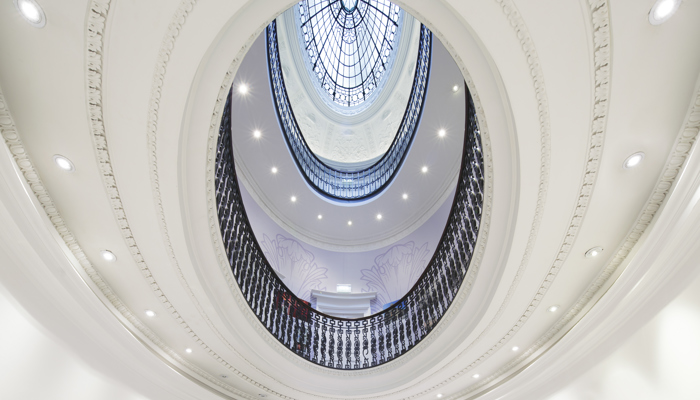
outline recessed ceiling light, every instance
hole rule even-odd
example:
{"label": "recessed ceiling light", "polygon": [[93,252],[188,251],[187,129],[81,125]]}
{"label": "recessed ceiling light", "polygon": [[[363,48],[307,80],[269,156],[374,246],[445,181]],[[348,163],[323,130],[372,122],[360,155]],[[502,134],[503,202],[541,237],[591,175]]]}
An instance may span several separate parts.
{"label": "recessed ceiling light", "polygon": [[446,130],[444,129],[440,129],[438,132],[439,137],[445,137],[446,133]]}
{"label": "recessed ceiling light", "polygon": [[628,169],[633,168],[639,165],[643,160],[645,156],[645,153],[641,152],[637,152],[627,157],[623,163],[623,168]]}
{"label": "recessed ceiling light", "polygon": [[102,250],[100,254],[105,261],[112,262],[116,261],[117,258],[115,254],[108,250]]}
{"label": "recessed ceiling light", "polygon": [[43,11],[36,1],[32,0],[15,0],[15,5],[18,10],[25,20],[31,25],[38,28],[45,26],[46,22],[46,18]]}
{"label": "recessed ceiling light", "polygon": [[352,221],[348,221],[347,223],[350,227],[352,225]]}
{"label": "recessed ceiling light", "polygon": [[154,311],[150,310],[145,310],[145,314],[149,317],[153,317],[157,314]]}
{"label": "recessed ceiling light", "polygon": [[253,135],[256,139],[259,139],[261,136],[261,131],[259,130],[254,130]]}
{"label": "recessed ceiling light", "polygon": [[184,350],[188,353],[192,353],[193,350],[191,348],[187,348]]}
{"label": "recessed ceiling light", "polygon": [[238,87],[238,91],[239,93],[244,95],[248,93],[248,88],[247,84],[243,83],[241,83]]}
{"label": "recessed ceiling light", "polygon": [[276,174],[278,171],[277,167],[272,166],[274,167],[271,168],[271,172],[274,174]]}
{"label": "recessed ceiling light", "polygon": [[514,346],[512,349],[512,351],[516,352],[517,350],[518,352],[519,348],[518,346]]}
{"label": "recessed ceiling light", "polygon": [[71,172],[75,170],[73,163],[67,158],[63,156],[59,155],[55,155],[54,154],[53,159],[56,165],[61,169],[67,172]]}
{"label": "recessed ceiling light", "polygon": [[382,214],[377,214],[376,217],[377,220],[381,220],[382,218]]}
{"label": "recessed ceiling light", "polygon": [[653,25],[658,25],[663,23],[669,19],[677,10],[680,4],[680,0],[657,0],[653,7],[651,9],[649,13],[649,22]]}
{"label": "recessed ceiling light", "polygon": [[455,85],[452,87],[452,91],[454,92],[457,92],[459,89],[459,85]]}
{"label": "recessed ceiling light", "polygon": [[585,252],[585,257],[589,258],[593,258],[599,255],[603,250],[601,247],[594,247]]}
{"label": "recessed ceiling light", "polygon": [[317,217],[317,219],[321,220],[323,217],[320,213]]}
{"label": "recessed ceiling light", "polygon": [[296,202],[297,200],[296,196],[291,196],[290,200],[293,202]]}
{"label": "recessed ceiling light", "polygon": [[440,392],[439,395],[438,393],[436,397],[439,398],[443,397],[443,396]]}
{"label": "recessed ceiling light", "polygon": [[556,312],[559,308],[559,306],[557,305],[552,305],[554,306],[550,306],[548,309],[549,312]]}
{"label": "recessed ceiling light", "polygon": [[427,166],[423,166],[421,169],[421,172],[426,173],[427,173],[428,169],[428,167]]}
{"label": "recessed ceiling light", "polygon": [[480,375],[478,374],[474,374],[472,377],[475,379],[479,378]]}
{"label": "recessed ceiling light", "polygon": [[405,192],[402,196],[402,197],[404,200],[408,199],[408,194],[406,193]]}

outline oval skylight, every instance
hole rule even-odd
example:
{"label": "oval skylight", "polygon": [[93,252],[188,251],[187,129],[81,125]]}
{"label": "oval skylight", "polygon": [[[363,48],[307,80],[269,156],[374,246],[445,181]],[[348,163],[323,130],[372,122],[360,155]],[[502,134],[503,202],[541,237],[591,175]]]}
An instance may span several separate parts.
{"label": "oval skylight", "polygon": [[402,11],[398,6],[386,0],[304,0],[299,3],[300,29],[304,45],[309,57],[309,67],[312,74],[316,76],[321,91],[327,93],[335,104],[345,107],[354,107],[368,100],[382,85],[382,78],[390,67],[398,34],[399,23]]}

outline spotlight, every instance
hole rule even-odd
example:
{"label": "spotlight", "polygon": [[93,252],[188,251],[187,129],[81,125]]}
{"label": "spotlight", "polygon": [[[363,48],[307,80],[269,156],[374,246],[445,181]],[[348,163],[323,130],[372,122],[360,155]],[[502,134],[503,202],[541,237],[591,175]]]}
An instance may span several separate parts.
{"label": "spotlight", "polygon": [[54,155],[53,158],[54,161],[57,166],[64,171],[69,172],[73,172],[75,169],[73,163],[67,158],[63,156],[59,155]]}
{"label": "spotlight", "polygon": [[46,23],[46,18],[44,12],[35,0],[15,0],[14,2],[16,7],[24,19],[31,25],[37,28],[42,28]]}
{"label": "spotlight", "polygon": [[625,159],[625,160],[623,164],[623,168],[628,169],[634,168],[635,167],[639,165],[643,160],[646,154],[642,152],[638,152],[631,155]]}
{"label": "spotlight", "polygon": [[100,254],[105,261],[112,262],[116,261],[117,258],[115,254],[108,250],[102,250]]}
{"label": "spotlight", "polygon": [[677,10],[680,4],[680,0],[658,0],[651,9],[649,13],[649,22],[653,25],[659,25],[667,21]]}
{"label": "spotlight", "polygon": [[599,255],[603,250],[601,247],[594,247],[585,252],[585,257],[588,258],[593,258]]}

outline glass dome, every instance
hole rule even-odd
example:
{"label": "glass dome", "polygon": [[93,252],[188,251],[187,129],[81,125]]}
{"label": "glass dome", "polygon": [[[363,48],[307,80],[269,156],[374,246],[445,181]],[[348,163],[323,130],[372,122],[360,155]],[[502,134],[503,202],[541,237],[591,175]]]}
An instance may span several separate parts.
{"label": "glass dome", "polygon": [[330,97],[334,103],[344,107],[354,107],[368,100],[382,85],[382,78],[391,66],[393,60],[395,44],[399,35],[399,24],[403,11],[396,5],[386,0],[304,0],[299,3],[300,30],[308,57],[310,71],[318,80],[320,89]]}

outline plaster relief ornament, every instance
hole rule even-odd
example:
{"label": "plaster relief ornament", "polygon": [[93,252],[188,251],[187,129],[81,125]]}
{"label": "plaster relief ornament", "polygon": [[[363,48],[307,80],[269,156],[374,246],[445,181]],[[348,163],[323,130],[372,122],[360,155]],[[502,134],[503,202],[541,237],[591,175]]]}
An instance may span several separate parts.
{"label": "plaster relief ornament", "polygon": [[384,253],[375,258],[375,265],[368,269],[361,270],[361,280],[366,281],[366,291],[377,291],[377,296],[372,305],[372,312],[376,313],[382,310],[383,305],[399,299],[407,293],[419,278],[428,263],[429,257],[428,242],[419,247],[412,241],[406,243],[393,246]]}
{"label": "plaster relief ornament", "polygon": [[275,240],[270,239],[267,235],[263,235],[263,239],[259,244],[265,256],[275,271],[285,276],[284,282],[294,294],[296,294],[300,299],[311,302],[311,290],[326,290],[325,282],[328,278],[326,274],[327,268],[320,267],[314,262],[315,258],[314,254],[307,250],[297,241],[278,234]]}

